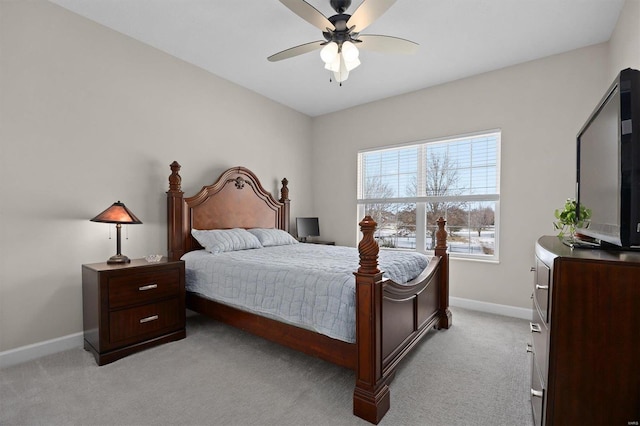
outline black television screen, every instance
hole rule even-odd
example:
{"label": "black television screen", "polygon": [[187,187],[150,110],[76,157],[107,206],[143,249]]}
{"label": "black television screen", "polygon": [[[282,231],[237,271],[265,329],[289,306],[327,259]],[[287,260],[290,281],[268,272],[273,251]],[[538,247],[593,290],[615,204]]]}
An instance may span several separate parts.
{"label": "black television screen", "polygon": [[296,226],[298,238],[303,240],[309,237],[315,237],[320,236],[319,225],[319,221],[317,217],[297,217],[296,220]]}
{"label": "black television screen", "polygon": [[607,243],[629,248],[640,246],[640,71],[626,69],[620,73],[577,136],[577,204],[591,210],[591,219],[577,232]]}

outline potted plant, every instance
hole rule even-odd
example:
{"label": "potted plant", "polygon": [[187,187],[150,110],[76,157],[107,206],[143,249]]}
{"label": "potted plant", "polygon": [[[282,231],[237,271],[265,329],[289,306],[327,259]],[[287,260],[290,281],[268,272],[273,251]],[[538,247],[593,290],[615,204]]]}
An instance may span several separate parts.
{"label": "potted plant", "polygon": [[554,222],[554,228],[559,230],[558,237],[562,237],[568,234],[572,239],[575,235],[576,228],[581,228],[588,227],[592,211],[581,204],[580,207],[580,215],[577,214],[577,204],[576,199],[568,198],[565,203],[563,210],[557,209],[555,210],[554,214],[557,221]]}

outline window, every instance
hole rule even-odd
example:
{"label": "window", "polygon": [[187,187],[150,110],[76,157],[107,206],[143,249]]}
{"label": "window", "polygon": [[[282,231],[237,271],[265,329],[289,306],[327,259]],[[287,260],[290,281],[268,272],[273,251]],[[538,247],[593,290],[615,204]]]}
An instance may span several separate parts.
{"label": "window", "polygon": [[490,260],[498,260],[499,176],[500,130],[481,133],[362,152],[358,153],[358,218],[369,215],[378,223],[375,236],[381,248],[413,249],[422,252],[434,251],[435,243],[436,220],[442,215],[447,221],[449,251],[451,256]]}

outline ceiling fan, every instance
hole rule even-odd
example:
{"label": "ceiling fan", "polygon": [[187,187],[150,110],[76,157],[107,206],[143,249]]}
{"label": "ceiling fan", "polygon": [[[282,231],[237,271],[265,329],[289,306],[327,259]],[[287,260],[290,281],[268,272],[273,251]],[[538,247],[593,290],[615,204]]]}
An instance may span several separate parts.
{"label": "ceiling fan", "polygon": [[303,0],[279,0],[293,12],[322,31],[325,40],[316,41],[296,46],[267,57],[269,61],[274,62],[294,57],[302,54],[321,49],[321,57],[325,64],[325,68],[331,71],[335,80],[341,84],[347,79],[350,71],[360,65],[359,54],[359,49],[375,51],[386,53],[399,53],[410,54],[417,50],[418,44],[414,42],[400,38],[383,35],[365,35],[359,34],[394,4],[397,0],[364,0],[352,15],[345,13],[351,4],[351,0],[330,0],[331,7],[335,10],[336,14],[327,18],[313,6]]}

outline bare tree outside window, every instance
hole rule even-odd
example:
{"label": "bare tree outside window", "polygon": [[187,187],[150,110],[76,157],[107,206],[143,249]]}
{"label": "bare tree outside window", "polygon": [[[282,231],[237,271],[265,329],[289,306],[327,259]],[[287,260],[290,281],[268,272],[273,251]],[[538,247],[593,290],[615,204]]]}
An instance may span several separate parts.
{"label": "bare tree outside window", "polygon": [[470,211],[470,226],[477,232],[477,236],[480,237],[483,230],[489,229],[495,225],[495,213],[493,209],[489,207],[483,207],[485,208],[475,209]]}
{"label": "bare tree outside window", "polygon": [[[457,164],[451,160],[449,154],[445,151],[440,153],[427,151],[427,162],[425,174],[425,189],[426,195],[434,197],[459,195],[463,193],[465,189],[458,185],[459,178]],[[456,230],[466,225],[467,221],[466,214],[464,211],[464,203],[441,201],[431,201],[426,203],[427,217],[427,231],[430,235],[428,249],[433,250],[435,247],[435,233],[437,230],[436,220],[440,217],[444,217],[448,220],[447,225],[450,231]],[[417,181],[414,178],[409,185],[407,192],[414,196],[418,195]],[[415,228],[415,221],[413,224]]]}
{"label": "bare tree outside window", "polygon": [[[378,176],[373,176],[366,179],[364,191],[366,198],[375,199],[390,199],[394,194],[393,189],[387,184],[382,182],[381,178]],[[392,202],[382,202],[380,203],[375,203],[367,204],[367,215],[371,216],[376,222],[378,226],[375,233],[379,233],[381,228],[383,228],[390,218],[395,215],[391,210]]]}
{"label": "bare tree outside window", "polygon": [[[378,223],[375,234],[375,237],[381,247],[394,248],[415,248],[415,221],[416,209],[415,204],[398,203],[388,202],[374,202],[366,204],[366,210],[365,214],[371,216]],[[364,190],[367,198],[374,199],[390,199],[394,193],[392,188],[378,177],[374,176],[366,180],[366,184]]]}
{"label": "bare tree outside window", "polygon": [[[497,233],[496,212],[499,205],[499,159],[500,131],[487,133],[383,149],[360,153],[358,158],[360,170],[359,181],[362,190],[358,201],[360,212],[372,216],[379,225],[376,234],[381,247],[417,249],[422,252],[434,250],[435,246],[436,221],[441,216],[446,219],[449,233],[449,250],[452,256],[465,256],[497,259]],[[426,225],[417,230],[418,212],[425,215]],[[425,243],[420,247],[416,246],[417,241]]]}
{"label": "bare tree outside window", "polygon": [[[448,152],[440,154],[427,150],[427,164],[425,188],[427,196],[431,196],[435,197],[460,195],[464,190],[458,186],[459,177],[457,164],[450,159]],[[466,221],[456,214],[448,214],[448,212],[454,213],[461,208],[460,203],[455,203],[442,201],[427,202],[427,231],[430,235],[430,250],[435,249],[435,235],[437,228],[435,222],[439,217],[443,217],[447,219],[447,224],[451,232],[456,226],[463,226]]]}

